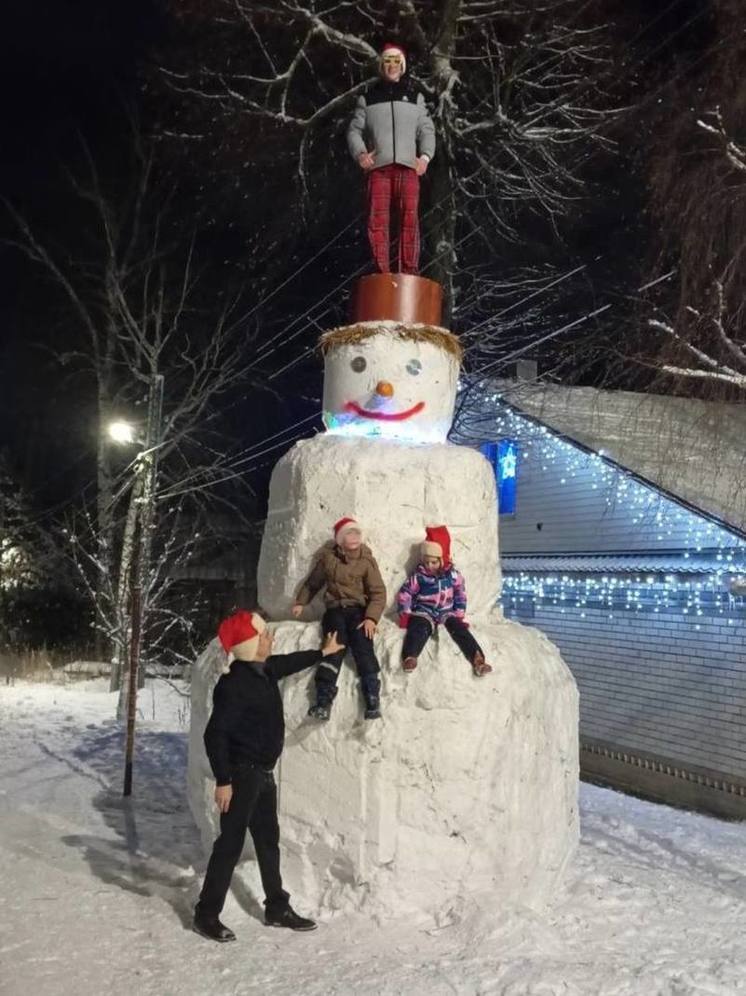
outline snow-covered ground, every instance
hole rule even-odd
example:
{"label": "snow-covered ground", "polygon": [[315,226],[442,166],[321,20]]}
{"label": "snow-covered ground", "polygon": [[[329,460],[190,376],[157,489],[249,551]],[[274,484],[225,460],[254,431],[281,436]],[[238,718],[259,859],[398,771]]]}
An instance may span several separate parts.
{"label": "snow-covered ground", "polygon": [[188,925],[204,862],[184,794],[187,708],[177,691],[160,681],[141,692],[134,798],[127,806],[121,799],[122,735],[113,718],[115,704],[102,679],[72,685],[20,684],[0,689],[0,993],[9,996],[76,994],[159,996],[231,994],[428,994],[475,994],[593,996],[727,994],[746,992],[746,835],[742,826],[653,805],[590,786],[582,786],[582,843],[565,888],[542,914],[477,908],[447,927],[426,928],[405,921],[378,925],[361,917],[332,919],[309,935],[264,929],[251,897],[230,898],[223,918],[239,934],[237,944],[217,946],[192,934]]}

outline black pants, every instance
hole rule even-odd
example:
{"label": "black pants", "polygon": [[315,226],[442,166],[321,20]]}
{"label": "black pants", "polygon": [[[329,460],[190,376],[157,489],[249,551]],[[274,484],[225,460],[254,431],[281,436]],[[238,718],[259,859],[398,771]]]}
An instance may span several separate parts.
{"label": "black pants", "polygon": [[337,681],[347,647],[351,650],[361,682],[362,690],[366,700],[373,696],[378,696],[380,691],[379,666],[374,650],[372,639],[367,637],[360,625],[365,620],[365,611],[360,605],[327,609],[322,620],[322,628],[324,636],[336,630],[339,643],[344,644],[346,649],[328,658],[318,666],[315,677],[317,702],[330,705],[337,693]]}
{"label": "black pants", "polygon": [[[426,618],[418,616],[411,616],[408,623],[402,650],[402,658],[419,656],[433,632],[434,627]],[[450,617],[443,623],[449,634],[469,662],[473,663],[476,653],[482,653],[479,645],[466,624],[461,620],[454,617]]]}
{"label": "black pants", "polygon": [[265,908],[274,914],[287,907],[289,896],[283,889],[280,872],[279,829],[277,814],[277,792],[273,773],[242,764],[235,770],[232,784],[233,794],[228,812],[220,815],[220,834],[214,844],[196,911],[208,915],[219,915],[223,907],[233,872],[241,854],[248,827],[253,840],[265,896]]}

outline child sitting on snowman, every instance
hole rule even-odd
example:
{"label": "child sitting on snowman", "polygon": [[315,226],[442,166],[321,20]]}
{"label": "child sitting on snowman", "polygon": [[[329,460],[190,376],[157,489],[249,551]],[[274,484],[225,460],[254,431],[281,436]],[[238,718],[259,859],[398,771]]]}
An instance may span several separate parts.
{"label": "child sitting on snowman", "polygon": [[[386,603],[386,590],[376,561],[369,547],[362,542],[362,530],[356,519],[345,517],[333,526],[334,539],[323,547],[310,572],[298,591],[292,611],[294,618],[299,618],[304,607],[324,587],[325,612],[322,621],[324,639],[332,632],[338,633],[340,641],[350,648],[357,666],[365,702],[365,719],[380,718],[380,670],[373,646],[373,638]],[[309,710],[309,715],[320,720],[328,720],[337,689],[337,681],[345,653],[344,649],[320,663],[315,676],[316,702]]]}
{"label": "child sitting on snowman", "polygon": [[413,672],[417,666],[419,655],[438,625],[442,624],[471,665],[475,676],[482,677],[493,670],[485,660],[484,654],[465,621],[467,600],[464,579],[452,563],[450,553],[450,535],[446,526],[426,526],[426,538],[421,547],[421,563],[402,585],[397,597],[397,607],[400,627],[406,629],[402,652],[402,666],[405,672]]}

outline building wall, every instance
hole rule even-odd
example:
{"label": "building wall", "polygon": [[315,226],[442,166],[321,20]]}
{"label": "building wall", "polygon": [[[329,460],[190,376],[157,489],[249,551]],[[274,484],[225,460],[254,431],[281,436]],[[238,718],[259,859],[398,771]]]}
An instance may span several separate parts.
{"label": "building wall", "polygon": [[659,486],[684,498],[697,507],[707,510],[736,528],[746,531],[746,451],[742,443],[746,435],[746,404],[724,404],[687,398],[536,383],[502,381],[494,384],[496,391],[508,401],[547,425],[594,450],[603,449],[620,464]]}
{"label": "building wall", "polygon": [[[507,616],[541,629],[559,648],[576,679],[580,694],[581,767],[585,775],[667,801],[741,818],[746,817],[746,616],[743,599],[729,596],[728,579],[743,562],[744,538],[643,484],[618,467],[507,409],[497,424],[496,438],[516,438],[519,448],[516,514],[500,517],[500,547],[504,560],[503,605]],[[598,557],[608,554],[663,554],[674,574],[599,574]],[[564,576],[551,566],[553,555],[590,554],[586,575],[580,575],[577,558]],[[510,573],[510,554],[533,555],[529,574]],[[696,562],[710,561],[711,574],[692,574]],[[619,558],[609,558],[609,571],[619,570]]]}
{"label": "building wall", "polygon": [[530,582],[506,576],[503,600],[506,616],[541,629],[559,647],[578,684],[580,695],[580,738],[599,741],[621,749],[667,759],[746,780],[746,616],[742,598],[734,599],[715,586],[698,591],[694,580],[675,593],[661,580],[647,587],[644,597],[638,590],[627,609],[628,579],[619,577],[612,599],[593,599],[582,605],[557,582],[542,584],[542,598],[529,593]]}
{"label": "building wall", "polygon": [[517,474],[517,502],[515,515],[500,517],[500,553],[599,553],[680,550],[735,546],[741,542],[735,535],[636,481],[603,460],[553,436],[514,416],[504,427],[518,438],[520,450]]}

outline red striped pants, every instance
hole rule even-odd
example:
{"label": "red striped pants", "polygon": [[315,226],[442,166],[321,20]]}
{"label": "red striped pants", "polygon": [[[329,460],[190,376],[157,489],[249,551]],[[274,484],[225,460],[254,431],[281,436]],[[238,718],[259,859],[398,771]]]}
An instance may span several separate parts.
{"label": "red striped pants", "polygon": [[419,178],[414,169],[398,164],[391,164],[372,170],[368,176],[367,200],[368,204],[368,236],[374,261],[380,272],[390,272],[390,219],[393,208],[398,218],[399,233],[397,271],[416,274],[418,270],[420,245],[418,210],[419,192]]}

